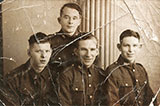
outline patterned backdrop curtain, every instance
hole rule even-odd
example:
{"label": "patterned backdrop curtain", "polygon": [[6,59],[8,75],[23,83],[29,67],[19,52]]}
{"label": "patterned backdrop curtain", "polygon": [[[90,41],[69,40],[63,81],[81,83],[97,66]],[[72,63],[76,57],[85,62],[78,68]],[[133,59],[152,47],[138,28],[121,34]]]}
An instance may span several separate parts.
{"label": "patterned backdrop curtain", "polygon": [[111,0],[79,0],[80,5],[82,6],[83,12],[83,17],[81,29],[83,31],[90,31],[95,35],[96,35],[99,40],[100,50],[100,65],[104,68],[113,62],[117,56],[116,57],[117,53],[115,42],[116,40],[117,42],[117,38],[115,36],[115,16],[115,8],[114,4],[115,4],[113,0],[112,1],[112,3]]}

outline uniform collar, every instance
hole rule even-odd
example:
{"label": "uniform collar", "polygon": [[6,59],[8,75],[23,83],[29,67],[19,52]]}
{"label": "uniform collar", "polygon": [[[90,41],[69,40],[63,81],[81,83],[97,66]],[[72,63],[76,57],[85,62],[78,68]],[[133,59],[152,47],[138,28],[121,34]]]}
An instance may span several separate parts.
{"label": "uniform collar", "polygon": [[130,69],[134,69],[136,65],[135,61],[134,63],[130,63],[124,58],[120,55],[117,61],[115,62],[120,65],[124,65],[124,67]]}
{"label": "uniform collar", "polygon": [[29,72],[30,76],[34,79],[37,77],[41,77],[45,78],[47,75],[48,71],[48,67],[47,66],[43,69],[41,73],[36,73],[34,69],[32,67],[30,63],[30,59],[28,62],[28,69],[27,69]]}
{"label": "uniform collar", "polygon": [[29,72],[27,71],[31,70],[31,68],[32,68],[30,63],[30,59],[29,58],[25,64],[25,68],[26,70],[24,71]]}
{"label": "uniform collar", "polygon": [[78,70],[82,73],[87,73],[85,72],[90,73],[92,74],[95,67],[95,65],[93,64],[88,68],[81,63],[80,62],[77,64]]}
{"label": "uniform collar", "polygon": [[60,31],[56,33],[56,35],[60,35],[61,37],[65,39],[66,38],[74,38],[81,32],[79,30],[75,30],[77,31],[71,36],[66,33],[61,29]]}

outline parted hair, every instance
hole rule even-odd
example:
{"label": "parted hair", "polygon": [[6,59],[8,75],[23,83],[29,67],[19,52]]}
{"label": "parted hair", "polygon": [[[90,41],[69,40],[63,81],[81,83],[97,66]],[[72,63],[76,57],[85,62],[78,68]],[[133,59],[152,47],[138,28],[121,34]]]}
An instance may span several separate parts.
{"label": "parted hair", "polygon": [[35,43],[40,44],[38,43],[42,43],[49,42],[50,44],[50,40],[46,34],[41,32],[37,32],[36,34],[31,35],[28,41],[30,46]]}
{"label": "parted hair", "polygon": [[67,3],[65,4],[64,4],[60,10],[60,16],[62,16],[63,10],[65,7],[71,8],[77,10],[79,13],[81,17],[82,15],[82,10],[78,4],[74,3]]}
{"label": "parted hair", "polygon": [[82,32],[78,34],[77,37],[77,41],[75,42],[75,46],[77,49],[79,45],[79,41],[84,40],[86,40],[94,38],[96,40],[97,44],[96,44],[98,48],[98,40],[96,36],[89,32]]}
{"label": "parted hair", "polygon": [[119,39],[121,43],[123,39],[123,38],[128,37],[134,37],[138,39],[139,40],[140,40],[140,36],[139,33],[130,29],[128,29],[124,31],[120,34],[120,38]]}

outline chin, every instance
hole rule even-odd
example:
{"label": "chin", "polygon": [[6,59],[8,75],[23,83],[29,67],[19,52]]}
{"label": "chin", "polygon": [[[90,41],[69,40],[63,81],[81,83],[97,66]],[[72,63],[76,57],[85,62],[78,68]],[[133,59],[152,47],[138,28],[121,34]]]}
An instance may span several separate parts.
{"label": "chin", "polygon": [[73,30],[67,30],[68,33],[73,33],[75,31]]}
{"label": "chin", "polygon": [[89,68],[91,65],[92,64],[85,64],[85,66]]}
{"label": "chin", "polygon": [[37,70],[42,71],[43,71],[45,67],[41,67]]}
{"label": "chin", "polygon": [[133,63],[135,61],[133,60],[129,60],[128,59],[129,63]]}
{"label": "chin", "polygon": [[36,73],[40,73],[44,70],[43,69],[40,69],[36,70]]}

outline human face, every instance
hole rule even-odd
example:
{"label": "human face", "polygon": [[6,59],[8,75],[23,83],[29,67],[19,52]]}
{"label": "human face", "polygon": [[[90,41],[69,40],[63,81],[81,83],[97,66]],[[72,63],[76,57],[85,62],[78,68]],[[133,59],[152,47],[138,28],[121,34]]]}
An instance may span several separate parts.
{"label": "human face", "polygon": [[36,72],[38,73],[42,72],[42,71],[48,63],[51,56],[52,50],[50,46],[50,43],[48,42],[44,43],[39,43],[41,44],[34,43],[29,49],[29,53],[31,65]]}
{"label": "human face", "polygon": [[134,62],[138,51],[140,47],[140,43],[138,39],[135,37],[127,37],[123,38],[123,39],[120,45],[119,49],[121,52],[122,57],[126,59],[129,63],[133,63]]}
{"label": "human face", "polygon": [[79,41],[79,46],[76,53],[80,59],[81,62],[88,68],[92,65],[96,58],[97,54],[98,55],[97,40],[96,42],[95,38],[90,38],[92,39],[84,40]]}
{"label": "human face", "polygon": [[81,22],[81,18],[79,13],[76,9],[68,8],[70,7],[65,7],[63,10],[62,15],[59,19],[59,23],[61,24],[62,29],[64,32],[65,33],[69,34],[71,36],[75,33],[77,29]]}

